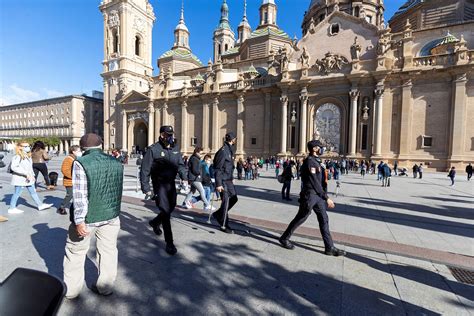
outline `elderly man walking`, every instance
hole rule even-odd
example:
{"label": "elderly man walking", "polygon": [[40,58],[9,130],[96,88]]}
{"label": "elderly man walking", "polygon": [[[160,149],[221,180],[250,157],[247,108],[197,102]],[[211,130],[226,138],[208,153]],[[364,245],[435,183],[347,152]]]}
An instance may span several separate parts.
{"label": "elderly man walking", "polygon": [[67,287],[66,299],[74,299],[79,295],[84,283],[84,268],[85,258],[90,246],[91,237],[95,236],[97,240],[97,256],[99,276],[96,284],[90,289],[100,295],[109,295],[113,293],[113,288],[117,273],[118,258],[117,239],[120,228],[119,216],[121,208],[121,201],[123,186],[123,167],[121,163],[112,157],[102,152],[102,140],[97,134],[85,134],[80,141],[80,146],[84,152],[82,157],[78,158],[74,161],[72,178],[74,206],[74,211],[71,215],[72,222],[69,228],[65,251],[64,264],[64,281]]}

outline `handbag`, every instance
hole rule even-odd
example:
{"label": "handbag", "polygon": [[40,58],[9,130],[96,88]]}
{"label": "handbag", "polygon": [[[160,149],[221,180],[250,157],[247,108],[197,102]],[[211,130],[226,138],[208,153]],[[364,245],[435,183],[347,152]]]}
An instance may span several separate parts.
{"label": "handbag", "polygon": [[278,175],[277,179],[279,183],[284,183],[284,179],[282,175]]}

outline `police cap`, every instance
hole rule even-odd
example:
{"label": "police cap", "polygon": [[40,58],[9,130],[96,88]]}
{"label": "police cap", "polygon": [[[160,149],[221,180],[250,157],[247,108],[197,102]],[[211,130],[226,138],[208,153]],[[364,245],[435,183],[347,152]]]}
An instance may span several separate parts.
{"label": "police cap", "polygon": [[312,140],[307,143],[307,147],[309,151],[312,151],[314,147],[324,147],[324,145],[318,140]]}
{"label": "police cap", "polygon": [[174,134],[174,131],[172,126],[161,126],[160,131],[160,135],[161,133]]}

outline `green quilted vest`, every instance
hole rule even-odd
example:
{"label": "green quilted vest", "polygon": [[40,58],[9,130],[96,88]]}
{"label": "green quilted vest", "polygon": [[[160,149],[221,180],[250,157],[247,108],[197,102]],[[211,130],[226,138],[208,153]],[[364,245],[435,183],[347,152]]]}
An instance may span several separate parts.
{"label": "green quilted vest", "polygon": [[123,186],[123,167],[121,163],[114,158],[104,153],[99,149],[92,149],[85,152],[83,156],[77,159],[84,169],[87,178],[88,190],[88,212],[86,216],[85,222],[89,224],[110,220],[118,216],[120,212]]}

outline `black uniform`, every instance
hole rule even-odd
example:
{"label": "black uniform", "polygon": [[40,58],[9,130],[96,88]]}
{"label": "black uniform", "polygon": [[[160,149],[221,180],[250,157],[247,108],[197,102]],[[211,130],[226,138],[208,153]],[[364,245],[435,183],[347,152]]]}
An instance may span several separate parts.
{"label": "black uniform", "polygon": [[[214,218],[220,223],[218,224],[228,227],[229,218],[227,213],[235,205],[238,200],[237,194],[233,183],[234,159],[234,155],[232,146],[226,142],[222,148],[216,153],[213,164],[215,176],[216,187],[222,186],[224,190],[221,197],[222,201],[220,208],[213,214]],[[225,216],[225,222],[223,221]]]}
{"label": "black uniform", "polygon": [[187,180],[187,173],[182,156],[179,150],[174,148],[167,148],[161,141],[149,147],[143,159],[140,175],[141,186],[142,192],[146,194],[151,191],[149,181],[151,175],[156,204],[160,212],[158,216],[149,223],[156,226],[163,225],[164,234],[166,243],[173,243],[173,238],[171,228],[170,218],[171,214],[175,208],[177,201],[177,195],[175,183],[176,176],[178,172],[182,180]]}
{"label": "black uniform", "polygon": [[288,240],[296,229],[306,221],[312,210],[314,210],[317,216],[321,233],[326,250],[331,250],[334,246],[333,241],[329,229],[329,222],[327,212],[327,202],[328,197],[326,192],[323,188],[323,177],[324,169],[322,168],[320,158],[313,156],[309,156],[304,161],[301,167],[302,190],[300,194],[300,206],[297,214],[281,237],[282,240]]}

